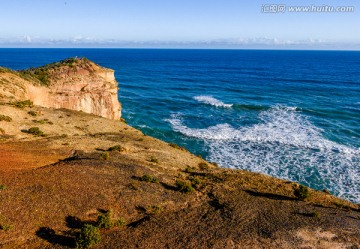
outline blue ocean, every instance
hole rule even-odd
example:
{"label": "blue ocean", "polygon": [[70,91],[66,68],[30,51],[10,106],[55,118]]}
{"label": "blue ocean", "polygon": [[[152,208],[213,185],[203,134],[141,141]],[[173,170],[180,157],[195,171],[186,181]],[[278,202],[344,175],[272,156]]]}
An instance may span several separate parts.
{"label": "blue ocean", "polygon": [[120,86],[119,99],[123,106],[122,114],[129,124],[154,137],[186,147],[190,151],[220,165],[222,167],[244,169],[298,182],[319,190],[327,189],[334,194],[360,204],[360,51],[285,51],[263,50],[194,50],[128,49],[0,49],[0,66],[21,69],[37,66],[75,56],[88,58],[103,66],[116,70],[115,75]]}

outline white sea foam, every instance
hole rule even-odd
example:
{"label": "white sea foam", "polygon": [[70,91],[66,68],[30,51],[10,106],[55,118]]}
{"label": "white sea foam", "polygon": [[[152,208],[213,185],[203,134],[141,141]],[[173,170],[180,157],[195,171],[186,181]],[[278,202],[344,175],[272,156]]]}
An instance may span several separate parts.
{"label": "white sea foam", "polygon": [[228,124],[221,124],[203,129],[194,129],[183,125],[181,115],[173,115],[169,120],[173,129],[187,136],[204,140],[209,149],[209,160],[214,161],[225,167],[240,168],[269,174],[278,177],[295,181],[306,183],[310,186],[320,189],[325,188],[329,189],[339,196],[360,203],[360,149],[348,147],[329,140],[323,137],[322,130],[316,127],[304,116],[293,108],[279,106],[263,112],[259,116],[261,122],[252,126],[235,128]]}
{"label": "white sea foam", "polygon": [[220,107],[229,108],[233,106],[232,104],[226,104],[219,100],[211,96],[203,95],[199,95],[201,96],[195,96],[194,99],[202,103],[211,105],[216,107]]}

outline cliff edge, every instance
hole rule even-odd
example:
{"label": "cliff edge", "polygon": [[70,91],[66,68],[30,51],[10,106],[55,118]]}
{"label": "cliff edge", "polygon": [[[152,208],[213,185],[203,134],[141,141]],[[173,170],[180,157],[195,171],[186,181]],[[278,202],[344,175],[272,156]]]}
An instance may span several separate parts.
{"label": "cliff edge", "polygon": [[36,105],[51,108],[64,108],[96,115],[107,118],[118,120],[121,116],[121,106],[118,100],[118,84],[115,79],[113,70],[102,67],[92,62],[85,58],[71,58],[62,61],[46,65],[42,67],[19,71],[15,71],[4,68],[0,68],[0,102],[6,103],[30,100]]}

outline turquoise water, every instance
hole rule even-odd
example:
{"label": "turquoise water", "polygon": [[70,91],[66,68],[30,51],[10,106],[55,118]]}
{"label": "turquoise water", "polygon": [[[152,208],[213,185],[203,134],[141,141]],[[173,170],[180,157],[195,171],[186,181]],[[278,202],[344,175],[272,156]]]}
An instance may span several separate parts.
{"label": "turquoise water", "polygon": [[147,50],[115,49],[0,49],[0,65],[16,69],[38,66],[72,56],[85,56],[103,66],[115,69],[115,74],[120,86],[119,97],[123,105],[123,116],[130,125],[140,129],[145,133],[169,142],[174,142],[224,167],[246,169],[298,182],[319,190],[326,188],[336,195],[360,204],[360,52],[320,51],[272,51],[250,50]]}

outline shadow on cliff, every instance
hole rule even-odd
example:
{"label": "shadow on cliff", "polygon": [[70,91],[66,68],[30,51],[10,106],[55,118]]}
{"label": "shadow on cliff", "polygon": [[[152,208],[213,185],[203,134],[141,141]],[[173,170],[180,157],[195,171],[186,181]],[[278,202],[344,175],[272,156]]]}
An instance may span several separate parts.
{"label": "shadow on cliff", "polygon": [[252,196],[259,197],[264,197],[269,199],[278,200],[288,200],[290,201],[297,200],[296,198],[280,195],[277,194],[267,193],[258,192],[250,190],[245,190],[245,192],[246,192]]}
{"label": "shadow on cliff", "polygon": [[36,231],[36,235],[41,238],[54,245],[67,246],[65,247],[75,248],[75,239],[73,231],[68,231],[64,233],[67,235],[62,235],[56,234],[55,230],[51,228],[47,227],[41,227]]}

